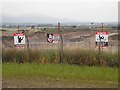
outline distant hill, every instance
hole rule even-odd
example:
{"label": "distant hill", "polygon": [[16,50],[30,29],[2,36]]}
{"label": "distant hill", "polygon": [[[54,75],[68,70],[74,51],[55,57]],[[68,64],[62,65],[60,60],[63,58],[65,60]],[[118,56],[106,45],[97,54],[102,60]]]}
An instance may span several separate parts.
{"label": "distant hill", "polygon": [[49,23],[54,22],[52,23],[59,21],[55,18],[49,17],[48,16],[38,15],[26,15],[16,16],[12,17],[14,16],[2,15],[2,19],[3,23]]}
{"label": "distant hill", "polygon": [[[78,21],[67,18],[57,18],[44,15],[34,14],[28,14],[16,16],[11,16],[6,14],[2,14],[2,23],[5,24],[56,24],[57,22],[61,22],[62,24],[69,25],[91,25],[89,24],[93,22],[92,21],[85,22],[83,21]],[[112,24],[117,25],[117,22],[104,22],[110,24],[111,25]],[[103,22],[94,22],[96,25],[99,25]]]}
{"label": "distant hill", "polygon": [[77,22],[75,21],[70,19],[64,18],[57,19],[59,18],[57,18],[44,15],[33,14],[29,14],[17,16],[11,16],[4,14],[3,13],[2,18],[3,23],[38,23],[42,24],[51,23],[58,23],[56,22],[60,21],[64,23],[71,22]]}

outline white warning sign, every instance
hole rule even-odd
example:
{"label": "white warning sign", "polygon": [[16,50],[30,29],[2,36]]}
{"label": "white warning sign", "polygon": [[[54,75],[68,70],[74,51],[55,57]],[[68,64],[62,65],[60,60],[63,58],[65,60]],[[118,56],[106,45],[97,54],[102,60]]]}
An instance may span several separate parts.
{"label": "white warning sign", "polygon": [[25,34],[14,34],[14,45],[18,45],[25,44]]}
{"label": "white warning sign", "polygon": [[108,32],[96,32],[96,42],[108,42]]}
{"label": "white warning sign", "polygon": [[99,45],[102,47],[108,47],[108,32],[96,32],[96,41],[95,39],[96,43],[96,46],[100,46]]}
{"label": "white warning sign", "polygon": [[47,34],[47,41],[50,43],[58,43],[60,40],[60,35],[58,34]]}

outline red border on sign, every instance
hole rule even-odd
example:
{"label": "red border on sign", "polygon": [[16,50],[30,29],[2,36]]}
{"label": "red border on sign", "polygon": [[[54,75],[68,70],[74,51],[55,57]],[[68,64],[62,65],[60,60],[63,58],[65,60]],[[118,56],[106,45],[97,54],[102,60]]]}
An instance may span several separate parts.
{"label": "red border on sign", "polygon": [[108,32],[96,32],[96,35],[104,35],[102,34],[107,35],[108,35]]}
{"label": "red border on sign", "polygon": [[25,36],[24,32],[23,34],[19,33],[21,34],[15,34],[17,33],[13,34],[13,36]]}

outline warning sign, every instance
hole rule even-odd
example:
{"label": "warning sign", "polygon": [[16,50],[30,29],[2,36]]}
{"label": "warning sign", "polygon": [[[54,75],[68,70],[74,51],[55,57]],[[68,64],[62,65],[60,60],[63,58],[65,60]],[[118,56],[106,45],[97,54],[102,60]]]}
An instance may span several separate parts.
{"label": "warning sign", "polygon": [[18,45],[25,44],[25,34],[14,34],[14,45]]}
{"label": "warning sign", "polygon": [[102,47],[108,47],[108,32],[96,32],[96,41],[95,39],[96,43],[96,46],[100,46],[99,45]]}

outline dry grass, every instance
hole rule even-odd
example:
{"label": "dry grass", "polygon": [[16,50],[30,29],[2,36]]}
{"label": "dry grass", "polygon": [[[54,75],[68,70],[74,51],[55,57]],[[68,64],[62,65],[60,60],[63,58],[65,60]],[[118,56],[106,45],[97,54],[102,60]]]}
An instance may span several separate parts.
{"label": "dry grass", "polygon": [[[98,51],[96,51],[89,49],[81,49],[75,48],[77,49],[64,49],[63,52],[63,63],[71,64],[82,65],[87,65],[92,66],[96,65],[109,66],[119,66],[118,59],[118,53],[114,53],[110,52],[109,53],[103,52],[101,50],[100,54]],[[6,49],[8,50],[3,50],[3,62],[16,63],[16,62],[19,63],[27,62],[32,63],[32,62],[43,63],[43,64],[48,63],[60,63],[60,49],[36,49],[22,50]]]}

